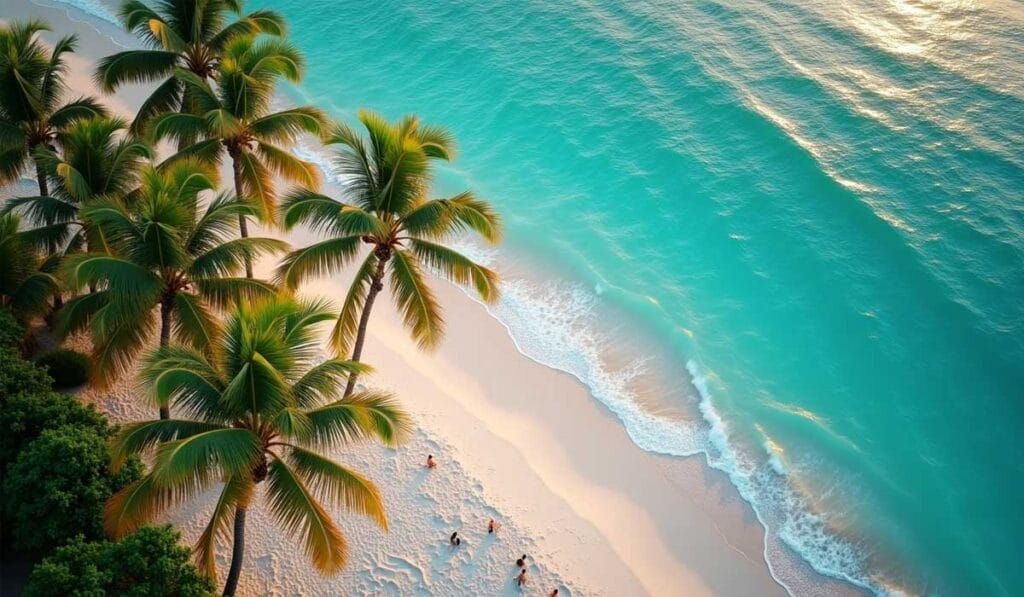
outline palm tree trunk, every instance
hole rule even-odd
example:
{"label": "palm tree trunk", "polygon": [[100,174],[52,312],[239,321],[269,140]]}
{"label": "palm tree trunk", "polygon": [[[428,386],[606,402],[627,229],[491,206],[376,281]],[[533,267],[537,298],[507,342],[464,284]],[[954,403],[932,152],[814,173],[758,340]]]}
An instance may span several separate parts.
{"label": "palm tree trunk", "polygon": [[[48,188],[48,183],[40,162],[36,159],[36,173],[40,196],[44,197],[49,195]],[[53,312],[59,310],[63,305],[62,297],[59,291],[53,295]],[[57,251],[56,242],[51,239],[47,242],[48,255],[53,256]]]}
{"label": "palm tree trunk", "polygon": [[246,509],[241,507],[236,507],[234,522],[234,534],[232,555],[232,559],[227,580],[225,586],[223,594],[224,597],[230,597],[235,595],[244,557],[245,535],[245,527]]}
{"label": "palm tree trunk", "polygon": [[[232,153],[232,163],[236,196],[240,201],[243,197],[242,192],[241,164],[239,155]],[[247,221],[245,215],[239,214],[239,224],[240,236],[243,238],[248,238]],[[245,259],[246,277],[250,279],[253,278],[253,271],[250,257],[247,255]]]}
{"label": "palm tree trunk", "polygon": [[[160,307],[161,324],[160,335],[160,347],[163,348],[167,347],[169,343],[171,326],[171,316],[173,305],[173,295],[168,295],[161,300]],[[160,419],[169,419],[169,405],[160,405],[159,412]]]}
{"label": "palm tree trunk", "polygon": [[[361,315],[351,360],[358,363],[361,357],[370,315],[376,297],[383,288],[383,280],[385,265],[390,256],[390,252],[383,255],[379,254],[377,270],[371,279],[371,285]],[[346,398],[351,395],[355,389],[358,373],[352,373],[349,377],[343,398]]]}

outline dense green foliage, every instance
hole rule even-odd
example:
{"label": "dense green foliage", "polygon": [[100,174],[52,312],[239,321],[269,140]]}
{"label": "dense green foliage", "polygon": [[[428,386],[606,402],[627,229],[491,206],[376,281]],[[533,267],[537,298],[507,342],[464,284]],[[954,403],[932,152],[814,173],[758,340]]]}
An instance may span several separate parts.
{"label": "dense green foliage", "polygon": [[53,387],[57,389],[71,388],[82,385],[89,379],[90,361],[87,355],[71,349],[61,348],[45,354],[37,359],[36,364],[45,370],[53,380]]}
{"label": "dense green foliage", "polygon": [[20,361],[26,371],[42,375],[42,380],[33,391],[9,395],[0,402],[0,445],[0,471],[4,470],[30,443],[41,435],[44,430],[68,426],[90,430],[105,439],[114,432],[102,415],[91,405],[83,405],[73,396],[48,390],[50,380],[31,364]]}
{"label": "dense green foliage", "polygon": [[110,454],[105,435],[90,427],[64,426],[54,429],[47,429],[19,453],[15,461],[7,467],[4,483],[4,507],[11,520],[10,529],[15,548],[23,553],[41,555],[79,535],[91,540],[101,538],[103,534],[101,515],[106,500],[114,493],[140,476],[142,463],[132,460],[113,474],[110,470]]}
{"label": "dense green foliage", "polygon": [[[8,401],[20,394],[38,394],[48,392],[52,385],[52,380],[44,369],[22,359],[18,353],[12,349],[0,348],[0,405],[4,405]],[[0,443],[2,443],[4,434],[0,432]],[[6,433],[8,428],[0,428]]]}
{"label": "dense green foliage", "polygon": [[25,331],[24,327],[18,322],[10,311],[6,309],[0,309],[0,350],[8,349],[13,350],[17,349],[24,335]]}
{"label": "dense green foliage", "polygon": [[179,544],[180,534],[169,526],[157,527],[147,526],[117,542],[87,542],[81,537],[58,549],[35,566],[25,592],[26,597],[65,597],[73,595],[113,595],[131,597],[165,596],[170,597],[200,597],[214,594],[214,588],[210,580],[202,576],[190,561],[190,550]]}

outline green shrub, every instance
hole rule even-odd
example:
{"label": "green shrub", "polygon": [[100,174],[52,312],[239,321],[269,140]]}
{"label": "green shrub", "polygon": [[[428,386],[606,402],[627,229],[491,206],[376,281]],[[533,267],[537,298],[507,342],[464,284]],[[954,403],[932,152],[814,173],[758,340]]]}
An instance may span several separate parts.
{"label": "green shrub", "polygon": [[53,388],[58,389],[70,388],[84,384],[89,378],[90,361],[88,355],[69,349],[57,349],[40,357],[36,361],[37,365],[45,369],[53,380]]}
{"label": "green shrub", "polygon": [[25,330],[17,321],[8,309],[0,309],[0,349],[6,348],[16,351],[24,338]]}
{"label": "green shrub", "polygon": [[[31,393],[13,393],[0,402],[0,474],[16,459],[19,453],[45,430],[58,428],[66,425],[91,429],[106,439],[113,435],[113,430],[108,424],[106,418],[91,405],[83,405],[75,397],[48,390],[49,378],[44,375],[42,379],[33,382],[36,386]],[[0,357],[0,370],[4,361]]]}
{"label": "green shrub", "polygon": [[10,529],[15,549],[30,555],[42,555],[80,534],[87,540],[100,539],[103,535],[101,516],[105,502],[113,493],[141,476],[142,466],[138,460],[129,463],[116,474],[110,473],[110,456],[105,435],[90,427],[65,426],[55,429],[47,429],[26,447],[8,467],[4,487],[5,510],[10,519]]}
{"label": "green shrub", "polygon": [[188,597],[214,595],[214,587],[189,561],[191,551],[179,544],[180,534],[169,526],[157,527],[147,526],[115,543],[105,542],[87,542],[79,537],[69,544],[58,549],[34,568],[25,591],[26,597],[65,597],[71,595],[177,596]]}
{"label": "green shrub", "polygon": [[[50,392],[53,384],[52,380],[44,369],[21,358],[14,349],[0,348],[0,407],[7,401],[9,397],[24,393],[38,394]],[[1,426],[0,430],[6,430]]]}

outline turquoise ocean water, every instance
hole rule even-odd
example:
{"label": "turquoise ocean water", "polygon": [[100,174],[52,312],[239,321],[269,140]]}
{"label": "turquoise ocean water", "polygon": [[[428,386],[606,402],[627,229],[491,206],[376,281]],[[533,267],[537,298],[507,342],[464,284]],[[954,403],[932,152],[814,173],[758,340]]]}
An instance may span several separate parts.
{"label": "turquoise ocean water", "polygon": [[448,0],[258,0],[249,6],[274,7],[287,16],[311,66],[298,95],[348,119],[363,105],[394,118],[411,111],[455,130],[462,156],[439,176],[442,191],[472,188],[496,203],[508,221],[508,243],[497,252],[479,252],[508,270],[505,298],[495,310],[528,356],[576,374],[620,420],[640,447],[669,455],[700,455],[727,474],[767,528],[765,556],[776,577],[794,593],[814,593],[803,567],[876,591],[960,595],[1024,595],[1024,251],[1024,5],[1006,1],[905,0],[781,1],[590,0],[491,2]]}

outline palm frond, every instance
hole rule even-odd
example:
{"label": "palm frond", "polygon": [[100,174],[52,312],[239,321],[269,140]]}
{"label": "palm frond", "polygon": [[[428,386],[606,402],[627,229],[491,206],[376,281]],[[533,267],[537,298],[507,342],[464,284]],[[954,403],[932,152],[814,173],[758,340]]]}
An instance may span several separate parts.
{"label": "palm frond", "polygon": [[254,487],[250,476],[246,474],[228,476],[226,481],[212,513],[210,521],[196,542],[194,549],[197,568],[216,584],[216,563],[215,555],[217,539],[228,541],[231,537],[228,524],[237,507],[246,507],[251,499]]}
{"label": "palm frond", "polygon": [[263,163],[284,180],[297,183],[307,187],[314,188],[318,187],[320,183],[319,171],[314,164],[300,159],[288,152],[268,143],[258,142],[256,151]]}
{"label": "palm frond", "polygon": [[141,454],[158,444],[186,438],[205,432],[223,428],[221,425],[186,420],[172,419],[153,420],[128,424],[122,428],[110,443],[111,455],[111,467],[117,471],[130,456]]}
{"label": "palm frond", "polygon": [[483,266],[477,264],[462,254],[441,245],[421,240],[410,240],[411,248],[421,262],[447,279],[457,284],[465,286],[472,284],[476,290],[481,299],[490,304],[496,303],[499,297],[498,277],[495,272]]}
{"label": "palm frond", "polygon": [[164,485],[157,483],[153,474],[149,474],[114,494],[108,501],[104,509],[103,522],[105,531],[112,539],[118,539],[133,532],[143,525],[157,518],[161,513],[198,495],[212,484],[217,478],[209,475],[196,475],[183,478],[180,482],[173,485]]}
{"label": "palm frond", "polygon": [[359,473],[308,450],[296,447],[290,450],[287,459],[292,468],[298,473],[313,492],[326,502],[366,516],[378,524],[384,530],[388,530],[388,522],[380,492],[376,485]]}
{"label": "palm frond", "polygon": [[311,277],[318,277],[334,274],[352,260],[358,251],[362,243],[362,236],[344,236],[323,241],[291,252],[283,259],[276,272],[276,278],[278,282],[291,289],[297,288],[301,282]]}
{"label": "palm frond", "polygon": [[194,282],[198,294],[217,307],[223,309],[236,304],[240,301],[254,301],[277,294],[277,289],[273,284],[260,280],[241,277],[225,277],[198,280]]}
{"label": "palm frond", "polygon": [[300,106],[260,117],[252,121],[249,126],[253,134],[263,142],[272,143],[283,143],[292,142],[299,136],[304,133],[315,135],[320,135],[327,121],[326,116],[321,109],[311,106]]}
{"label": "palm frond", "polygon": [[219,335],[219,322],[216,317],[207,307],[199,296],[186,292],[178,292],[175,296],[175,301],[173,309],[173,336],[183,343],[202,349],[211,345]]}
{"label": "palm frond", "polygon": [[62,106],[52,113],[49,118],[51,126],[60,129],[67,128],[74,120],[102,117],[107,116],[107,109],[94,98],[90,97],[81,97]]}
{"label": "palm frond", "polygon": [[283,241],[277,239],[260,237],[249,237],[236,239],[222,243],[197,256],[188,269],[189,276],[195,279],[202,279],[220,276],[234,276],[243,268],[247,260],[255,262],[261,255],[279,253],[288,250],[289,245]]}
{"label": "palm frond", "polygon": [[421,348],[433,348],[439,343],[444,331],[444,322],[438,303],[423,277],[420,265],[415,255],[404,250],[394,250],[391,271],[389,278],[393,297],[403,316],[404,323],[411,331],[413,337]]}
{"label": "palm frond", "polygon": [[305,552],[317,570],[324,574],[332,574],[342,569],[347,561],[347,544],[344,537],[322,505],[318,502],[301,480],[283,461],[276,459],[270,464],[268,478],[268,494],[270,510],[281,525],[290,535],[299,537],[303,540]]}
{"label": "palm frond", "polygon": [[94,77],[97,84],[102,90],[108,93],[114,92],[122,85],[130,83],[144,83],[162,79],[172,75],[178,63],[179,58],[177,52],[160,50],[129,50],[111,55],[100,60]]}
{"label": "palm frond", "polygon": [[357,362],[334,358],[324,361],[311,368],[293,384],[292,389],[298,406],[304,408],[312,408],[327,402],[338,395],[339,391],[352,373],[364,373],[370,370],[369,366]]}
{"label": "palm frond", "polygon": [[387,445],[396,445],[402,441],[410,430],[410,421],[408,415],[399,408],[392,395],[385,392],[366,391],[353,394],[342,400],[306,412],[313,425],[313,437],[306,445],[330,447],[374,437]]}
{"label": "palm frond", "polygon": [[376,254],[371,251],[364,260],[357,271],[350,285],[330,337],[331,344],[338,354],[349,354],[353,342],[358,332],[358,326],[364,307],[368,292],[379,263]]}
{"label": "palm frond", "polygon": [[194,434],[185,438],[160,444],[156,450],[152,472],[154,482],[161,487],[175,486],[191,478],[249,473],[258,460],[262,451],[260,440],[251,430],[238,428],[220,428]]}
{"label": "palm frond", "polygon": [[386,226],[376,214],[334,199],[306,188],[297,188],[287,194],[281,205],[280,211],[285,229],[289,230],[299,224],[304,224],[314,231],[341,236],[362,235],[383,235],[387,232]]}
{"label": "palm frond", "polygon": [[218,371],[201,352],[189,347],[172,345],[158,350],[150,354],[144,359],[140,379],[158,405],[174,405],[187,416],[205,421],[224,422],[229,419],[220,408],[220,397],[225,385]]}

